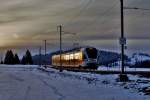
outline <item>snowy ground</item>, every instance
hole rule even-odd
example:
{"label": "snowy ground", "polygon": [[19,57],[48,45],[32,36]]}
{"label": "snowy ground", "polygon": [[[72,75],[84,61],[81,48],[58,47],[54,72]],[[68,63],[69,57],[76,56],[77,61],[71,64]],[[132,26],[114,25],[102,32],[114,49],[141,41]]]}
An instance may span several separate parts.
{"label": "snowy ground", "polygon": [[[141,92],[139,92],[135,89],[127,87],[132,85],[137,87],[140,86],[146,86],[146,84],[145,83],[150,84],[150,83],[149,79],[144,78],[140,78],[141,79],[136,82],[135,80],[139,79],[139,77],[137,76],[131,76],[132,80],[132,82],[124,83],[120,82],[116,82],[117,75],[101,75],[85,73],[79,73],[63,71],[61,73],[56,70],[49,68],[48,67],[47,72],[36,69],[39,67],[37,66],[23,66],[17,65],[19,66],[13,66],[10,68],[12,66],[1,65],[0,66],[0,100],[149,100],[150,96],[149,95],[145,95]],[[143,84],[139,85],[135,85],[133,84],[139,82]],[[144,81],[141,80],[148,80],[143,83],[142,82]],[[124,89],[126,88],[124,87],[128,88],[130,89]]]}
{"label": "snowy ground", "polygon": [[[98,69],[99,70],[106,71],[110,71],[108,70],[113,71],[121,71],[121,67],[120,66],[110,67],[103,66],[99,66]],[[127,66],[125,66],[125,71],[129,71],[127,72],[132,71],[139,71],[150,72],[150,68],[131,68]]]}

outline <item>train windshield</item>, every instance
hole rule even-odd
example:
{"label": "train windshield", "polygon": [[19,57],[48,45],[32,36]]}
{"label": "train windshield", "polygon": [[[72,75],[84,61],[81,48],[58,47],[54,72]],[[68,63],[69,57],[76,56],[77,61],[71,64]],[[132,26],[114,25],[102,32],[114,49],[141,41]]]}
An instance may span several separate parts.
{"label": "train windshield", "polygon": [[86,51],[89,58],[91,58],[96,59],[97,57],[98,52],[96,48],[86,48]]}

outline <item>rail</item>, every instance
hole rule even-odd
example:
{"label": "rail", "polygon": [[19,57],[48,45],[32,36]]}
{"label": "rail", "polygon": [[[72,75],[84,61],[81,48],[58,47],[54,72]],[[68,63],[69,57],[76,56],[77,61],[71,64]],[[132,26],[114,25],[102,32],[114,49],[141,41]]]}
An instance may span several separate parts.
{"label": "rail", "polygon": [[[85,72],[99,74],[118,74],[122,73],[118,70],[102,70],[90,69],[76,68],[72,68],[66,67],[68,68],[63,68],[63,70],[71,71],[76,72]],[[150,77],[150,71],[140,71],[134,70],[136,71],[125,71],[125,74],[139,75],[146,77]],[[59,67],[52,67],[50,68],[58,69],[59,71]]]}

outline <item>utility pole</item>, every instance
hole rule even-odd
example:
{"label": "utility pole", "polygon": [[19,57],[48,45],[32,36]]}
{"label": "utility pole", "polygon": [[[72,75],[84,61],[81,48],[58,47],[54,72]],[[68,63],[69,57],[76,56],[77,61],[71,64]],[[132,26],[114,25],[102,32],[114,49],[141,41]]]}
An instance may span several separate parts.
{"label": "utility pole", "polygon": [[41,45],[39,48],[39,65],[41,68]]}
{"label": "utility pole", "polygon": [[124,73],[124,68],[125,64],[124,66],[124,59],[125,61],[124,57],[125,59],[124,55],[124,51],[126,42],[126,38],[124,36],[124,13],[123,8],[124,10],[124,5],[123,0],[120,0],[121,8],[121,36],[120,40],[121,50],[121,68],[120,81],[127,81],[128,79],[127,75]]}
{"label": "utility pole", "polygon": [[59,27],[58,25],[60,37],[60,70],[58,71],[62,72],[63,71],[62,66],[62,26],[60,25]]}
{"label": "utility pole", "polygon": [[46,67],[46,59],[47,47],[47,40],[44,40],[45,46],[45,60],[44,58],[45,64],[45,69]]}
{"label": "utility pole", "polygon": [[76,35],[76,33],[74,33],[66,32],[62,31],[62,25],[60,25],[56,27],[59,28],[60,40],[60,72],[64,71],[63,70],[62,63],[62,33],[67,34],[71,34]]}
{"label": "utility pole", "polygon": [[[124,42],[123,41],[124,37],[124,18],[123,5],[123,0],[119,0],[121,1],[121,37],[120,41]],[[124,74],[124,43],[121,43],[121,59],[122,63],[121,61],[122,68],[121,69],[121,73]],[[121,39],[122,39],[122,40],[121,41]]]}

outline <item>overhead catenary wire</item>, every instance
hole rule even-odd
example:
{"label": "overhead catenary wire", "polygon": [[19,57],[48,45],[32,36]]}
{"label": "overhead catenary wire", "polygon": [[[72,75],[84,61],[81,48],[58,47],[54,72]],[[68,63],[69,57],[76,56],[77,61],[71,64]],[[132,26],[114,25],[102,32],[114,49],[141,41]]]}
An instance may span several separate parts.
{"label": "overhead catenary wire", "polygon": [[[105,19],[103,20],[98,21],[96,17],[94,20],[95,21],[91,21],[93,22],[86,24],[89,26],[85,26],[81,29],[83,30],[80,30],[80,32],[87,31],[87,29],[91,28],[95,25],[96,21],[97,23],[100,22],[99,24],[103,25],[105,23],[109,21],[108,18],[109,13],[113,10],[115,9],[113,8],[118,7],[115,5],[117,5],[116,1],[113,5],[114,6],[112,6],[105,11],[100,15],[103,15],[99,17],[105,17]],[[146,8],[134,7],[128,7],[128,9],[138,10],[145,11],[150,11],[150,9]],[[129,5],[131,5],[135,2],[137,1],[135,0],[129,3]],[[137,16],[139,15],[134,16],[136,17],[137,19],[138,17],[135,16]],[[144,14],[140,15],[143,16],[143,15]],[[126,8],[125,6],[124,8]],[[118,3],[118,0],[117,1]],[[135,19],[134,18],[134,20],[135,20]]]}
{"label": "overhead catenary wire", "polygon": [[[68,22],[63,25],[64,27],[71,26],[69,25],[74,24],[75,21],[87,10],[90,5],[91,3],[92,5],[92,2],[96,1],[94,0],[90,0],[86,1],[88,0],[83,0],[83,1],[80,6],[81,6],[81,7],[78,12],[78,13],[73,16]],[[86,3],[84,2],[87,1]],[[77,9],[77,8],[76,7],[76,9]]]}
{"label": "overhead catenary wire", "polygon": [[[82,30],[80,30],[80,32],[86,31],[87,29],[89,29],[89,27],[92,28],[95,25],[95,23],[101,22],[99,24],[103,25],[106,21],[109,21],[108,18],[107,18],[111,11],[114,10],[115,7],[117,7],[117,2],[118,2],[118,0],[115,1],[112,3],[112,6],[107,9],[101,13],[101,12],[98,15],[101,15],[99,17],[103,17],[104,18],[105,17],[105,19],[104,20],[99,20],[97,19],[97,16],[95,18],[93,17],[94,18],[93,21],[91,21],[90,23],[88,23],[88,25],[85,26],[82,28]],[[90,25],[90,26],[89,25]],[[89,26],[89,27],[88,26]]]}
{"label": "overhead catenary wire", "polygon": [[[140,20],[138,19],[143,19],[144,16],[150,14],[149,11],[150,13],[150,8],[142,7],[141,7],[138,5],[134,5],[134,2],[137,2],[137,0],[136,0],[132,1],[133,2],[129,5],[125,5],[124,7],[124,10],[130,12],[132,11],[132,14],[133,14],[135,15],[133,16],[134,15],[131,16],[133,17],[129,16],[135,21],[133,22],[137,22]],[[135,36],[135,38],[131,38],[129,39],[135,39],[136,38],[137,39],[142,39],[140,36],[140,38]],[[143,39],[147,40],[150,39],[150,37],[146,37]],[[140,1],[136,4],[142,4],[139,2],[144,2],[142,0],[138,0]],[[139,13],[133,13],[136,11],[137,12]],[[142,24],[137,24],[140,25]]]}
{"label": "overhead catenary wire", "polygon": [[135,10],[146,10],[150,11],[150,9],[145,8],[133,7],[124,7],[124,9]]}
{"label": "overhead catenary wire", "polygon": [[[77,21],[78,17],[79,19],[82,14],[87,12],[88,10],[88,8],[89,10],[91,5],[92,7],[92,5],[95,0],[88,0],[90,1],[86,4],[84,4],[86,5],[82,7],[82,10],[81,8],[79,12],[81,13],[79,13],[70,20],[70,24],[69,21],[67,25],[69,25],[73,24],[78,23]],[[104,11],[105,12],[101,13],[99,14],[102,15],[104,18],[106,16],[107,17],[112,10],[113,9],[116,7],[118,0],[114,1],[113,2],[113,6],[112,6]],[[90,27],[95,26],[93,24],[97,22],[97,17],[93,18],[95,17],[92,17],[93,20],[89,23],[91,24],[87,24],[81,29],[83,30],[80,30],[79,34],[89,28],[88,26],[90,25]],[[106,22],[107,21],[109,20],[106,19],[102,21],[102,24]],[[79,41],[82,42],[84,41]]]}
{"label": "overhead catenary wire", "polygon": [[[68,26],[76,22],[74,21],[76,20],[84,13],[89,9],[90,4],[91,4],[96,0],[89,0],[86,4],[82,6],[82,7],[77,14],[70,19],[68,23],[63,26],[67,26],[66,27]],[[106,15],[106,18],[108,14],[116,7],[118,0],[114,1],[113,2],[115,3],[111,3],[114,5],[104,11],[103,13],[100,13],[101,17],[105,17]],[[93,20],[90,24],[90,27],[92,23],[93,25],[96,21],[97,23],[97,16],[96,18],[92,17],[95,18]],[[106,20],[105,20],[101,22],[102,24],[105,23]],[[82,31],[85,29],[87,28],[82,28]],[[135,0],[130,3],[131,5]],[[86,25],[85,27],[87,27]],[[84,3],[83,2],[83,4],[84,4]]]}

